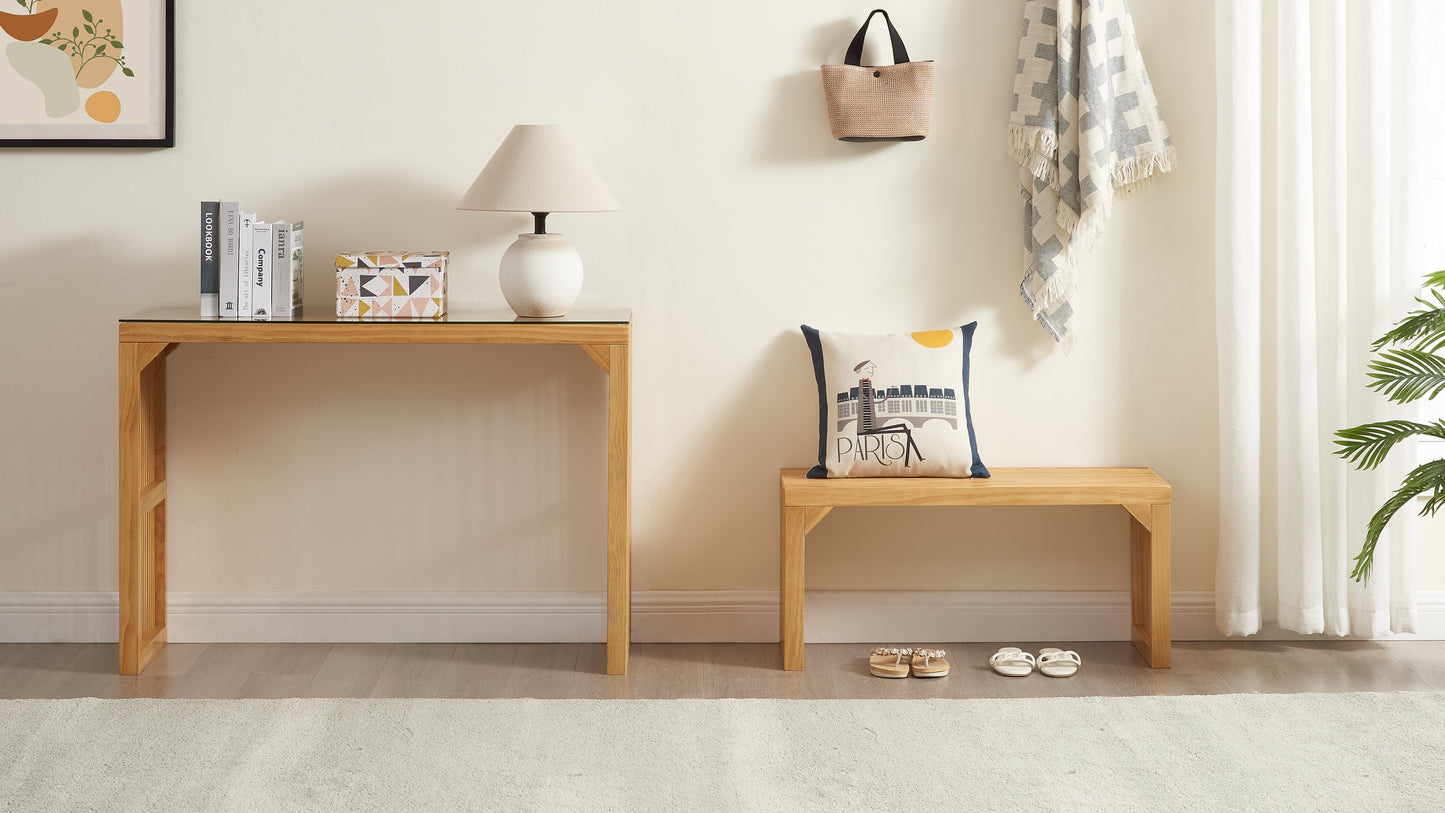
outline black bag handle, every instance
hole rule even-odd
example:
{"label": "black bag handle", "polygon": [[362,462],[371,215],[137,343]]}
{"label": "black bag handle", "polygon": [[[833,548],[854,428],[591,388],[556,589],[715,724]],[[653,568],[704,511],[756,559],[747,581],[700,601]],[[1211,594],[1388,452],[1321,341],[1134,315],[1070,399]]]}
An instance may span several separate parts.
{"label": "black bag handle", "polygon": [[910,61],[902,39],[893,25],[885,9],[875,9],[870,14],[851,42],[846,53],[844,64],[854,66],[861,66],[862,53],[865,37],[870,23],[873,16],[880,13],[884,16],[889,32],[895,64],[902,64]]}

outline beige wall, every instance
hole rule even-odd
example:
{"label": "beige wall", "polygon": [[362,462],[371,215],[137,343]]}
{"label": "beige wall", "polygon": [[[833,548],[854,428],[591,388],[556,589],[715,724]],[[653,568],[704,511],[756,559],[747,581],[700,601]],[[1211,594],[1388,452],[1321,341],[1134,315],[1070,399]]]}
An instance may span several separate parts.
{"label": "beige wall", "polygon": [[[755,3],[597,2],[270,3],[181,3],[176,149],[159,151],[15,150],[0,153],[0,236],[5,247],[6,353],[0,355],[0,590],[109,590],[116,582],[115,317],[150,304],[195,300],[197,200],[236,197],[265,217],[307,221],[308,308],[330,308],[330,254],[379,247],[451,249],[452,306],[501,305],[495,264],[527,216],[454,212],[455,202],[514,122],[567,122],[624,205],[622,214],[554,215],[588,263],[583,302],[635,308],[635,586],[640,589],[766,589],[776,586],[777,468],[807,464],[815,448],[815,390],[798,323],[843,330],[909,331],[979,320],[972,387],[980,448],[988,465],[1152,465],[1175,485],[1175,587],[1212,588],[1217,509],[1216,378],[1213,320],[1213,52],[1211,4],[1133,0],[1136,28],[1181,159],[1177,171],[1122,204],[1081,276],[1079,350],[1065,359],[1019,302],[1021,205],[1004,144],[1022,2],[921,0],[894,9],[912,55],[938,60],[933,135],[920,144],[852,145],[830,141],[816,65],[837,60],[869,5],[826,2]],[[171,357],[171,589],[186,591],[347,590],[600,590],[603,582],[605,380],[578,350],[541,348],[184,346]],[[809,588],[1125,588],[1125,513],[1116,509],[840,510],[811,537]]]}

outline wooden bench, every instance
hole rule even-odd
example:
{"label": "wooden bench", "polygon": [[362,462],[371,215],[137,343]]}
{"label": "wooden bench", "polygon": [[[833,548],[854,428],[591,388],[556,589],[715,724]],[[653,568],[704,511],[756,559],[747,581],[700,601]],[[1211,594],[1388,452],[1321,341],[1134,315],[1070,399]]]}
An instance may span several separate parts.
{"label": "wooden bench", "polygon": [[1075,505],[1120,505],[1130,513],[1131,626],[1133,643],[1152,668],[1167,668],[1170,664],[1171,633],[1170,604],[1170,485],[1150,468],[994,468],[990,479],[905,478],[864,478],[806,479],[806,469],[781,469],[781,533],[780,630],[784,670],[804,669],[804,538],[834,507],[846,506]]}

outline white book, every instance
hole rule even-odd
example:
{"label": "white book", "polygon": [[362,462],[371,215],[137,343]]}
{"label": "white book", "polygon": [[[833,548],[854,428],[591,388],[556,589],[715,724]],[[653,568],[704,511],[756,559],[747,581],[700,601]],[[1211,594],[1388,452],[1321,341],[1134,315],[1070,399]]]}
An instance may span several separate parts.
{"label": "white book", "polygon": [[292,222],[291,235],[290,272],[293,292],[292,307],[293,316],[301,315],[304,305],[303,299],[304,289],[304,221]]}
{"label": "white book", "polygon": [[221,204],[221,242],[219,280],[219,312],[221,316],[233,318],[237,316],[239,305],[239,296],[240,245],[239,240],[240,206],[238,202],[223,202]]}
{"label": "white book", "polygon": [[254,275],[254,232],[255,214],[241,213],[238,234],[239,255],[238,286],[238,304],[236,316],[241,319],[250,319],[252,314],[252,282]]}
{"label": "white book", "polygon": [[288,260],[291,244],[291,223],[284,221],[277,221],[272,224],[272,250],[271,255],[273,274],[270,282],[271,292],[271,315],[273,319],[289,319],[291,315],[291,297]]}
{"label": "white book", "polygon": [[273,224],[257,221],[253,227],[254,255],[252,289],[252,303],[251,320],[271,320],[272,306],[271,294],[273,286],[272,274],[274,249],[273,242]]}

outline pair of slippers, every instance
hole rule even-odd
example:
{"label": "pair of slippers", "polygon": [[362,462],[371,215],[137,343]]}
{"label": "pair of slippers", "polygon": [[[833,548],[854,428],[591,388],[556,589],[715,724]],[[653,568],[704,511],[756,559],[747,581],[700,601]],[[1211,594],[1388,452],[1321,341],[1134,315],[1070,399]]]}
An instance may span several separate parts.
{"label": "pair of slippers", "polygon": [[1081,665],[1081,657],[1074,651],[1049,647],[1041,649],[1037,657],[1016,647],[1004,647],[992,656],[989,662],[993,669],[1001,675],[1013,677],[1023,677],[1033,672],[1036,667],[1043,674],[1050,677],[1070,677],[1076,674]]}
{"label": "pair of slippers", "polygon": [[908,678],[911,673],[914,677],[927,678],[948,676],[950,664],[945,658],[946,651],[941,649],[903,648],[875,648],[870,654],[869,663],[870,672],[875,676],[885,678]]}

